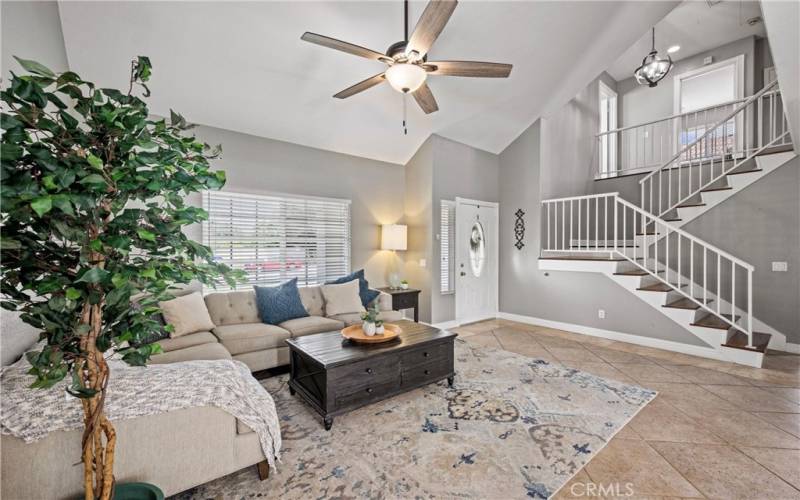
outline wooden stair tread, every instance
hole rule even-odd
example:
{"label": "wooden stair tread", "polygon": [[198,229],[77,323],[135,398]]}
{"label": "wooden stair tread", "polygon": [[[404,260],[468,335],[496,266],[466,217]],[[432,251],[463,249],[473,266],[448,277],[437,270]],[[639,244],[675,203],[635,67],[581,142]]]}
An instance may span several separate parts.
{"label": "wooden stair tread", "polygon": [[793,151],[794,149],[792,144],[785,144],[787,145],[771,146],[766,148],[762,151],[755,156],[765,156],[778,153],[783,152]]}
{"label": "wooden stair tread", "polygon": [[[637,269],[634,270],[618,272],[615,272],[614,275],[631,276],[646,276],[650,274],[646,271]],[[660,274],[664,272],[663,270],[660,270],[656,272]]]}
{"label": "wooden stair tread", "polygon": [[738,175],[751,173],[760,172],[764,170],[762,169],[749,169],[751,170],[746,170],[737,172],[733,172],[725,175],[731,176],[729,175]]}
{"label": "wooden stair tread", "polygon": [[730,187],[726,186],[727,187],[723,187],[709,188],[701,190],[701,192],[711,192],[720,191],[731,190],[734,188]]}
{"label": "wooden stair tread", "polygon": [[[702,327],[720,329],[727,330],[732,327],[726,322],[712,314],[708,314],[690,324],[693,326],[698,326]],[[723,316],[729,319],[731,318],[731,314],[723,314]],[[741,318],[737,315],[733,322],[737,321]]]}
{"label": "wooden stair tread", "polygon": [[764,353],[767,349],[771,335],[767,333],[753,332],[753,347],[748,347],[748,337],[744,332],[737,330],[734,333],[730,334],[726,342],[722,346]]}
{"label": "wooden stair tread", "polygon": [[[673,287],[677,288],[677,285],[673,284],[672,286],[668,285],[665,283],[657,283],[655,284],[637,288],[637,290],[641,291],[664,292],[669,292],[673,290]],[[686,284],[683,284],[679,287],[683,288],[687,286]]]}
{"label": "wooden stair tread", "polygon": [[[684,309],[689,309],[696,310],[701,307],[696,303],[690,299],[685,297],[675,301],[662,306],[662,307]],[[709,298],[706,303],[712,302]],[[702,302],[702,299],[698,299],[698,300]]]}
{"label": "wooden stair tread", "polygon": [[676,206],[676,208],[682,208],[699,207],[704,206],[707,204],[700,202],[688,202],[690,203],[686,203]]}
{"label": "wooden stair tread", "polygon": [[624,258],[617,258],[585,256],[550,256],[548,257],[539,257],[539,260],[563,260],[586,261],[624,261]]}

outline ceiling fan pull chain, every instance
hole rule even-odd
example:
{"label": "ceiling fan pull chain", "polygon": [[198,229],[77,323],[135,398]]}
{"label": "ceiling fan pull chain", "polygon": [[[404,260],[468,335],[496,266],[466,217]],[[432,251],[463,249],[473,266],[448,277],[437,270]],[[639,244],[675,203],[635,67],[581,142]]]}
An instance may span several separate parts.
{"label": "ceiling fan pull chain", "polygon": [[402,120],[403,125],[404,135],[407,135],[407,94],[403,93],[405,94],[400,94],[402,95],[403,109],[403,122]]}

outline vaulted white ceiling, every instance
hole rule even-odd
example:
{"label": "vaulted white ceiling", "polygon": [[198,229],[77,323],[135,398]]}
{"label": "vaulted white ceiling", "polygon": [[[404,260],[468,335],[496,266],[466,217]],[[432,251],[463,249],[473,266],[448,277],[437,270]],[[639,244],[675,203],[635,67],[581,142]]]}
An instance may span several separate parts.
{"label": "vaulted white ceiling", "polygon": [[[409,98],[409,135],[402,135],[402,96],[384,84],[345,100],[332,99],[333,94],[384,69],[382,64],[300,41],[303,31],[311,31],[381,51],[402,38],[402,2],[69,2],[58,4],[70,68],[104,86],[126,87],[130,60],[137,55],[148,55],[153,63],[151,111],[166,115],[172,107],[193,122],[284,141],[403,164],[432,133],[498,154],[537,118],[567,101],[677,4],[673,2],[461,2],[428,57],[432,60],[473,60],[511,63],[515,66],[508,80],[432,76],[428,81],[441,110],[426,117]],[[426,3],[413,1],[410,8],[412,28]]]}

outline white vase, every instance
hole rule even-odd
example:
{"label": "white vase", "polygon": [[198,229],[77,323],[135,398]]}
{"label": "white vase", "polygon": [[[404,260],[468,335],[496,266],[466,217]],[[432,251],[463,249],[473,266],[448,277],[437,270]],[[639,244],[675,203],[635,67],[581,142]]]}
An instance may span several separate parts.
{"label": "white vase", "polygon": [[375,330],[375,334],[379,335],[383,334],[385,329],[383,324],[379,326],[376,326]]}
{"label": "white vase", "polygon": [[365,335],[369,337],[374,336],[376,332],[376,327],[375,323],[371,322],[364,322],[362,325],[362,329]]}

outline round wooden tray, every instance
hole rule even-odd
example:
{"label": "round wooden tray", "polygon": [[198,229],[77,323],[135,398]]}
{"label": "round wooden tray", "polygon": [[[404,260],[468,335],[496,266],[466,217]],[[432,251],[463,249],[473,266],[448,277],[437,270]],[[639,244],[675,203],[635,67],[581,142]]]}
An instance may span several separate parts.
{"label": "round wooden tray", "polygon": [[365,335],[360,324],[356,325],[352,325],[341,330],[342,336],[352,341],[360,343],[377,343],[386,342],[397,338],[402,331],[400,326],[393,324],[384,324],[384,333],[375,335],[370,337]]}

